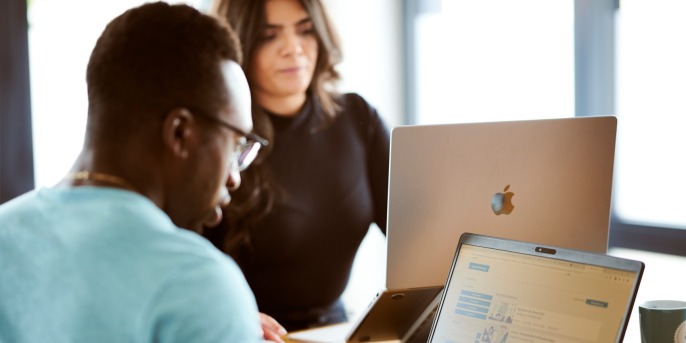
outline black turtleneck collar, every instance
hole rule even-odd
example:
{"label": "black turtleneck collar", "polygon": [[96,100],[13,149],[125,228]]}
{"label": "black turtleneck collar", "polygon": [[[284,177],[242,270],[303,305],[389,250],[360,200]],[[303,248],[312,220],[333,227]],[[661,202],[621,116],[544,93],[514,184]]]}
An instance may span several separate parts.
{"label": "black turtleneck collar", "polygon": [[279,131],[291,129],[298,127],[302,125],[308,121],[308,118],[312,118],[312,109],[313,97],[310,95],[308,95],[305,102],[302,107],[298,113],[292,116],[284,116],[275,114],[267,110],[265,110],[271,121],[275,130]]}

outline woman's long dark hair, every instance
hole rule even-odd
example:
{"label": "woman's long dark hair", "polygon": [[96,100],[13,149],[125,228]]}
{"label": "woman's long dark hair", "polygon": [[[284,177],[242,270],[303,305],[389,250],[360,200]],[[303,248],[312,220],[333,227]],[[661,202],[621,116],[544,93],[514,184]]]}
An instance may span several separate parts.
{"label": "woman's long dark hair", "polygon": [[[279,189],[264,164],[265,158],[275,145],[273,127],[269,116],[253,98],[253,124],[255,133],[270,140],[270,145],[263,149],[253,165],[241,174],[242,181],[240,189],[232,193],[232,202],[224,211],[224,218],[221,224],[215,228],[205,230],[205,236],[223,251],[236,256],[239,246],[249,246],[249,233],[256,221],[270,211]],[[334,85],[341,77],[335,68],[342,58],[339,39],[325,8],[321,0],[299,0],[312,21],[318,45],[317,61],[312,79],[307,92],[323,110],[329,119],[334,118],[338,110]],[[215,0],[213,7],[214,14],[226,18],[237,34],[241,43],[244,57],[242,65],[252,89],[254,81],[249,78],[255,53],[261,42],[260,38],[266,23],[265,0]]]}

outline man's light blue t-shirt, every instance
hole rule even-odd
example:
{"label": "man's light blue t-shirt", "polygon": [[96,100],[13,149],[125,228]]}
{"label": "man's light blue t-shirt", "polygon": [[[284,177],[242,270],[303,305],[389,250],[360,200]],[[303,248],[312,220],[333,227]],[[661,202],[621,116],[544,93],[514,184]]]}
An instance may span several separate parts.
{"label": "man's light blue t-shirt", "polygon": [[0,342],[260,342],[260,327],[255,300],[242,274],[236,264],[197,234],[176,227],[167,215],[148,199],[136,193],[101,187],[45,188],[31,192],[0,206]]}

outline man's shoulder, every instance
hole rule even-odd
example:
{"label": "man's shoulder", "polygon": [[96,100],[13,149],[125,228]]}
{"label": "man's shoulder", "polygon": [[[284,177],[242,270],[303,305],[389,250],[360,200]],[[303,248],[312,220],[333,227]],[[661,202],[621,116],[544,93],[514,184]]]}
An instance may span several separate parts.
{"label": "man's shoulder", "polygon": [[[9,279],[20,289],[32,290],[40,304],[49,304],[61,314],[59,322],[65,325],[87,321],[91,313],[106,316],[109,321],[100,323],[97,330],[116,336],[122,333],[121,328],[111,323],[128,323],[126,333],[138,337],[159,337],[158,342],[213,341],[210,337],[226,337],[225,341],[257,341],[259,326],[254,298],[240,270],[234,262],[197,234],[177,227],[149,201],[135,194],[113,191],[66,190],[30,193],[2,207],[7,221],[0,221],[0,249],[0,255],[11,261],[44,261],[40,264],[18,264],[24,269],[12,268],[1,270],[0,275]],[[42,306],[29,309],[19,299],[13,303],[23,311],[23,317],[42,318],[51,313]],[[76,297],[52,297],[53,294],[78,294]],[[93,294],[98,294],[98,302],[89,301]],[[70,314],[66,308],[79,308]]]}
{"label": "man's shoulder", "polygon": [[[143,331],[154,330],[149,333],[158,338],[158,342],[198,342],[213,341],[213,337],[223,337],[220,341],[253,342],[258,339],[259,326],[256,302],[248,284],[240,269],[232,259],[218,250],[207,240],[194,232],[176,227],[145,228],[131,229],[132,234],[137,233],[136,242],[131,243],[136,250],[129,256],[120,256],[118,260],[126,274],[134,277],[147,286],[138,288],[149,290],[141,299],[146,304],[141,309],[140,326]],[[121,248],[125,249],[126,239],[122,241]]]}
{"label": "man's shoulder", "polygon": [[184,249],[173,255],[165,255],[170,258],[167,275],[159,280],[157,291],[146,311],[146,327],[155,329],[160,342],[171,341],[204,341],[206,337],[221,336],[227,341],[248,342],[257,340],[259,331],[258,311],[254,297],[241,271],[234,261],[217,250],[202,243],[203,238],[194,236],[191,232],[186,233],[178,232],[179,246],[185,245]]}
{"label": "man's shoulder", "polygon": [[36,196],[38,192],[37,190],[33,190],[18,196],[8,201],[0,206],[0,216],[7,216],[15,213],[23,209],[32,205],[35,201]]}

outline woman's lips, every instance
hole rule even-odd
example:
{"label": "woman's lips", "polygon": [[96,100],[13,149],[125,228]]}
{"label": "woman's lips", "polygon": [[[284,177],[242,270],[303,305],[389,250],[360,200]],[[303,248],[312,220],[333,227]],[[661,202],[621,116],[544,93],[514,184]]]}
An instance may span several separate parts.
{"label": "woman's lips", "polygon": [[288,74],[292,74],[297,73],[305,69],[304,67],[290,67],[288,68],[283,68],[278,70],[279,73]]}

